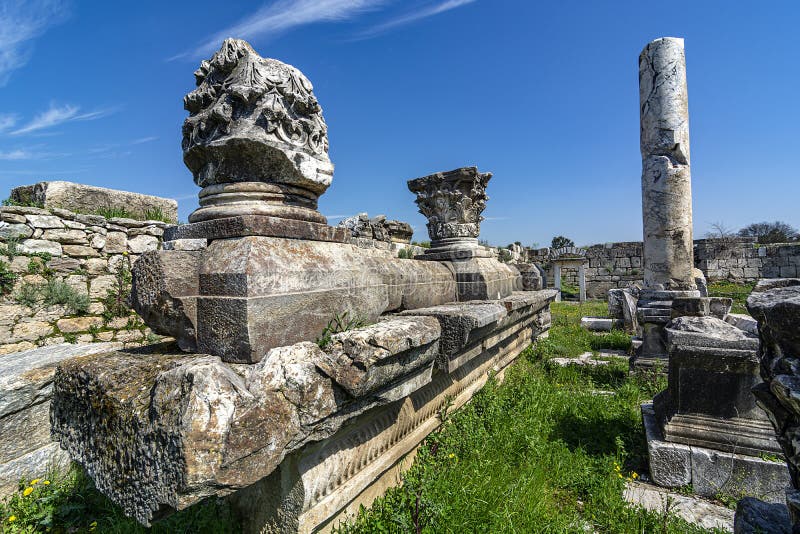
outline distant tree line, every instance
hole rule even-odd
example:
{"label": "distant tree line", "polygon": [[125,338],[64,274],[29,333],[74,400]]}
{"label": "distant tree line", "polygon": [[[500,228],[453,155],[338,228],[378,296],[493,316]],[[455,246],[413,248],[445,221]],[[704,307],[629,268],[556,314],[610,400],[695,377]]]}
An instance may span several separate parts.
{"label": "distant tree line", "polygon": [[721,223],[715,223],[711,225],[711,230],[706,234],[706,238],[715,239],[730,240],[736,237],[748,237],[755,238],[759,244],[785,243],[800,241],[800,232],[792,226],[782,221],[775,221],[773,222],[763,222],[753,223],[735,232]]}

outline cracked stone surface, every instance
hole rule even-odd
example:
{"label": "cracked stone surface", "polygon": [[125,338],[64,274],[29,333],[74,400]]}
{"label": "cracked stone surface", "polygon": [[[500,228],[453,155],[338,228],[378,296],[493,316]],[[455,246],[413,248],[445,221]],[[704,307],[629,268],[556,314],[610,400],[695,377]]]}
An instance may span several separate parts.
{"label": "cracked stone surface", "polygon": [[691,185],[689,139],[688,96],[683,38],[661,38],[653,41],[644,48],[639,58],[642,182],[644,237],[644,289],[663,290],[694,290],[692,224]]}

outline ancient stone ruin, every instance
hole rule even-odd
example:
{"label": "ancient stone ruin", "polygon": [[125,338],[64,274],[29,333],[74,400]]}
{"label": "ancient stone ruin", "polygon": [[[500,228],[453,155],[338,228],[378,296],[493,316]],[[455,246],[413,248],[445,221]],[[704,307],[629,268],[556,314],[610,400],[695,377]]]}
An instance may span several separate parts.
{"label": "ancient stone ruin", "polygon": [[331,227],[316,209],[318,197],[331,185],[333,166],[328,157],[327,129],[310,82],[294,67],[260,56],[244,41],[229,39],[196,73],[198,88],[184,99],[190,115],[183,127],[184,160],[200,188],[200,206],[187,224],[166,230],[164,249],[144,254],[134,267],[132,300],[136,309],[153,331],[176,338],[178,344],[145,353],[120,351],[79,357],[62,363],[55,377],[51,432],[70,456],[82,464],[99,489],[144,525],[210,496],[228,496],[243,519],[246,532],[303,531],[328,527],[374,497],[382,487],[397,483],[397,466],[440,422],[436,415],[444,405],[461,406],[483,385],[490,370],[500,373],[526,347],[549,329],[553,290],[523,291],[523,278],[514,267],[500,263],[476,242],[490,174],[469,166],[408,182],[426,216],[433,247],[416,260],[401,259],[381,248],[359,246],[343,227]]}

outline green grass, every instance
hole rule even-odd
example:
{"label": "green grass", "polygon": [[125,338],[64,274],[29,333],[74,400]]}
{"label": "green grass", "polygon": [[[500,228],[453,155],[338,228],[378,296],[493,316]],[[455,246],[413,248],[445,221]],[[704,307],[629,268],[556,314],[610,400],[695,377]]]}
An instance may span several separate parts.
{"label": "green grass", "polygon": [[738,284],[727,281],[716,281],[708,284],[708,292],[710,297],[726,297],[734,299],[731,312],[741,314],[749,314],[745,306],[746,300],[756,283]]}
{"label": "green grass", "polygon": [[154,524],[151,529],[144,528],[133,520],[124,516],[120,509],[96,490],[91,480],[76,466],[65,473],[53,472],[43,479],[21,481],[18,492],[0,503],[0,532],[7,534],[49,532],[58,533],[84,533],[91,532],[115,534],[174,533],[233,533],[241,531],[225,501],[208,500]]}
{"label": "green grass", "polygon": [[[630,507],[622,498],[624,481],[646,471],[646,447],[638,405],[665,387],[665,378],[657,373],[630,376],[626,361],[615,361],[601,367],[558,367],[547,362],[552,356],[572,356],[592,350],[593,339],[604,339],[578,327],[581,315],[605,315],[605,303],[553,304],[553,325],[548,338],[527,349],[507,372],[501,385],[492,377],[470,403],[452,414],[442,414],[443,426],[425,440],[401,487],[392,488],[369,509],[363,509],[353,523],[337,527],[340,533],[469,533],[476,532],[531,533],[582,533],[584,525],[603,533],[695,533],[706,532],[673,517]],[[86,476],[77,467],[64,476],[52,475],[51,484],[21,482],[19,493],[0,505],[0,532],[82,532],[140,533],[149,532],[124,516],[119,508],[97,492]],[[225,501],[210,500],[153,525],[152,533],[220,533],[241,531]],[[603,344],[621,343],[622,334],[613,332]],[[612,391],[614,395],[595,395],[594,390]],[[33,488],[28,496],[23,493],[28,486]]]}
{"label": "green grass", "polygon": [[[591,349],[591,334],[583,335],[578,325],[581,315],[604,315],[605,304],[587,303],[580,305],[553,304],[554,325],[548,339],[527,350],[507,373],[502,385],[491,379],[469,404],[445,419],[442,427],[424,442],[401,487],[391,489],[368,509],[362,509],[354,522],[338,526],[339,533],[406,532],[449,533],[486,532],[554,533],[582,532],[585,525],[598,532],[617,533],[663,532],[668,533],[706,532],[674,517],[633,508],[622,500],[624,480],[646,470],[646,447],[639,408],[640,403],[665,387],[665,378],[659,374],[630,376],[625,360],[597,368],[552,366],[546,360],[554,355],[573,356]],[[594,395],[594,389],[613,391],[614,395]]]}

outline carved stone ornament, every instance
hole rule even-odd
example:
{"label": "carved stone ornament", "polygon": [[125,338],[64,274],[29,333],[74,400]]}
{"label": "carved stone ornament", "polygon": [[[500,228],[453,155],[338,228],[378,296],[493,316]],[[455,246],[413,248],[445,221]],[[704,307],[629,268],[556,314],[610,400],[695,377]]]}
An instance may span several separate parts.
{"label": "carved stone ornament", "polygon": [[193,174],[195,183],[204,188],[200,193],[200,208],[189,217],[191,222],[241,215],[265,215],[325,223],[325,218],[316,211],[318,198],[332,183],[333,167],[328,155],[327,128],[310,81],[296,68],[273,59],[260,57],[246,41],[228,38],[210,60],[203,62],[195,73],[197,88],[184,97],[184,106],[191,114],[184,122],[182,143],[184,162]]}
{"label": "carved stone ornament", "polygon": [[440,172],[412,180],[408,182],[409,189],[418,196],[416,202],[419,208],[419,212],[428,218],[427,228],[434,247],[438,241],[456,238],[466,238],[477,239],[480,231],[481,213],[485,208],[488,197],[485,191],[492,174],[479,172],[476,167],[466,167],[444,172]]}

